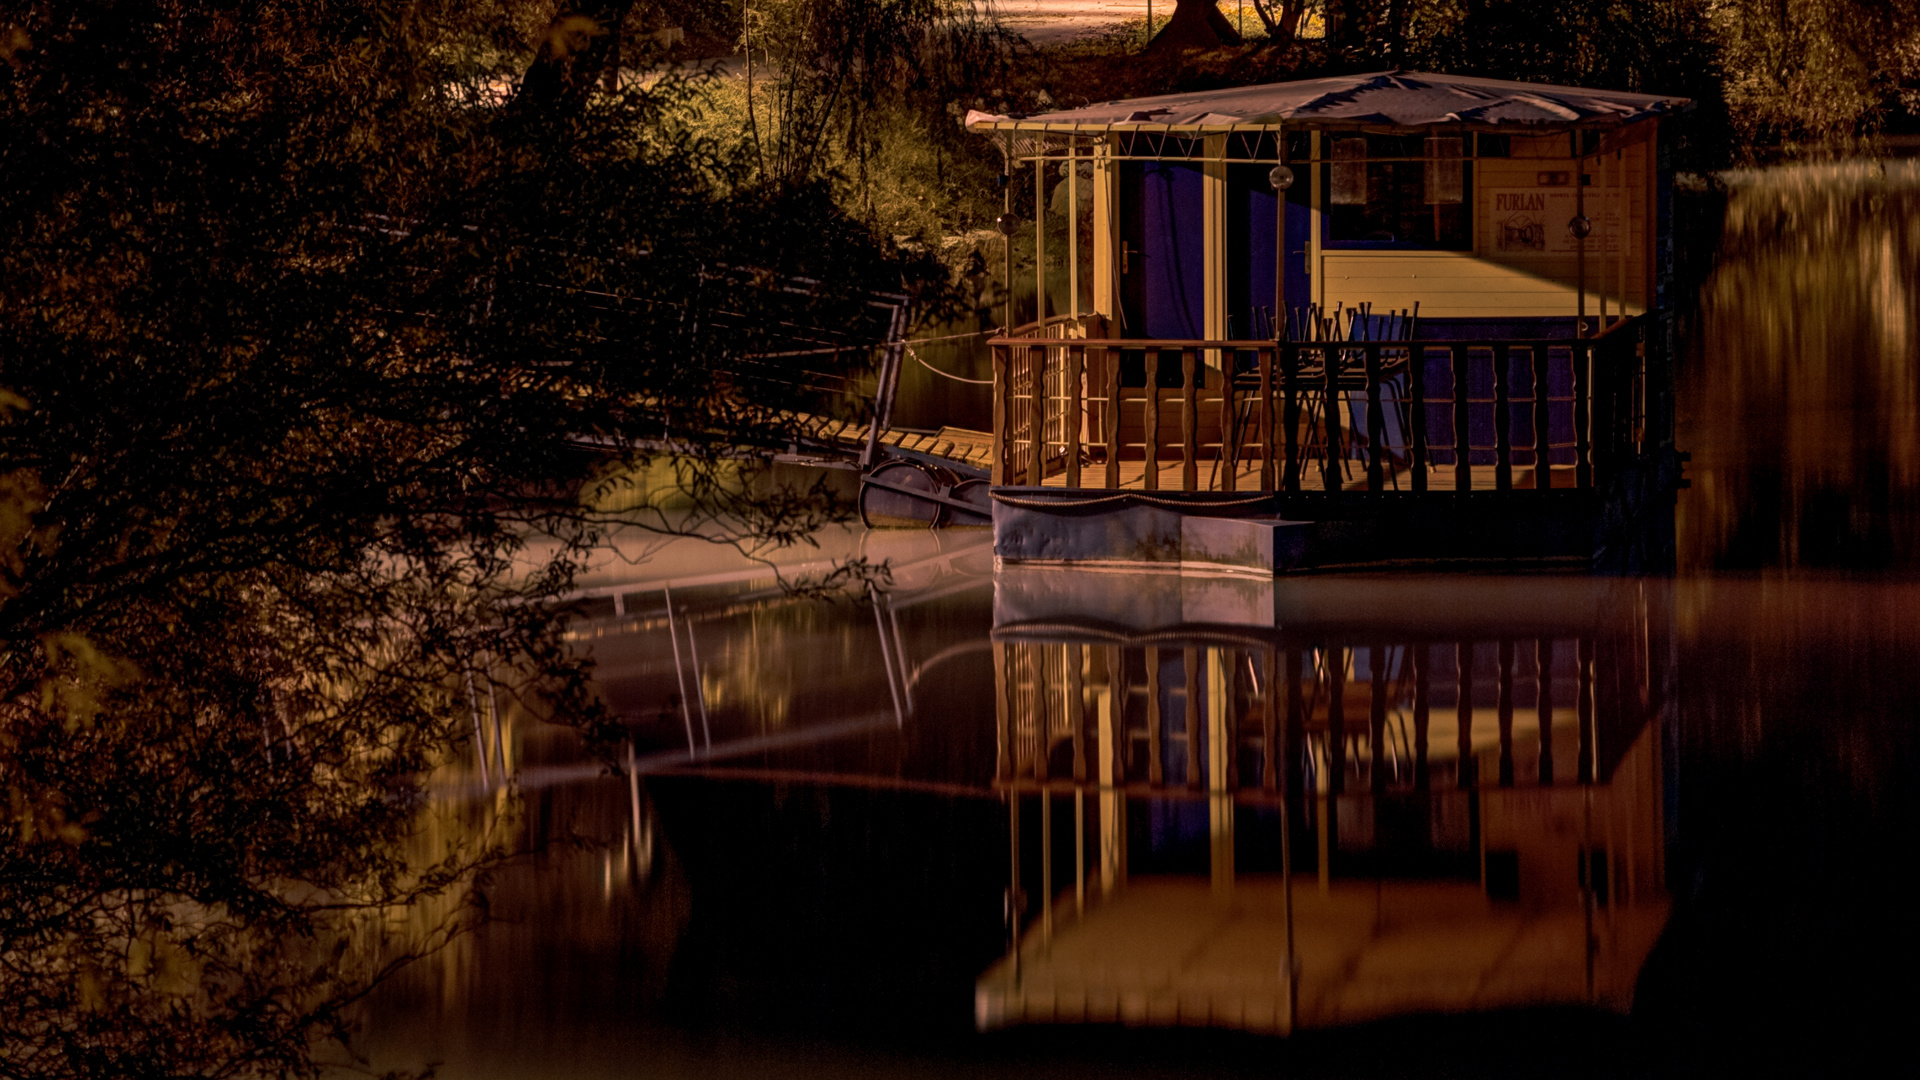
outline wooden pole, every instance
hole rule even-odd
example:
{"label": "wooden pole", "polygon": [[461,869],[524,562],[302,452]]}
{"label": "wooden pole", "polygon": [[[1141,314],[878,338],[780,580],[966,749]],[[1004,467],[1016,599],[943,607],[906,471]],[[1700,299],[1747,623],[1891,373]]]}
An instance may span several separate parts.
{"label": "wooden pole", "polygon": [[1421,642],[1414,649],[1412,656],[1414,667],[1414,693],[1413,710],[1414,732],[1413,776],[1416,789],[1424,793],[1429,787],[1428,751],[1429,747],[1431,643]]}
{"label": "wooden pole", "polygon": [[[1287,191],[1276,190],[1275,263],[1275,293],[1270,330],[1276,339],[1282,336],[1287,316],[1285,302],[1286,231],[1285,224],[1287,201]],[[1286,149],[1284,124],[1274,129],[1276,145],[1275,159],[1277,167],[1286,167]]]}
{"label": "wooden pole", "polygon": [[1543,786],[1552,786],[1554,779],[1552,733],[1552,676],[1553,644],[1550,639],[1543,638],[1536,640],[1536,709],[1539,731],[1538,746],[1540,758],[1538,764],[1539,783]]}
{"label": "wooden pole", "polygon": [[[1575,331],[1575,337],[1585,337],[1586,291],[1586,261],[1587,239],[1586,235],[1576,235],[1577,313]],[[1586,161],[1583,132],[1577,129],[1572,134],[1577,155],[1574,179],[1576,190],[1576,218],[1586,219],[1584,199]]]}
{"label": "wooden pole", "polygon": [[1146,491],[1158,490],[1159,472],[1159,444],[1160,398],[1159,382],[1160,350],[1150,346],[1145,351],[1146,378],[1144,432],[1144,484]]}
{"label": "wooden pole", "polygon": [[1499,743],[1498,782],[1501,787],[1511,787],[1514,781],[1513,734],[1513,691],[1514,643],[1510,638],[1498,641],[1498,677],[1496,707]]}
{"label": "wooden pole", "polygon": [[1182,491],[1192,491],[1197,489],[1198,450],[1197,445],[1198,401],[1201,365],[1199,350],[1187,347],[1182,349],[1182,370],[1183,392],[1181,411],[1182,439]]}
{"label": "wooden pole", "polygon": [[1048,302],[1046,284],[1046,227],[1045,172],[1046,158],[1043,153],[1037,153],[1034,162],[1035,194],[1035,244],[1036,324],[1044,324],[1048,314]]}
{"label": "wooden pole", "polygon": [[[1015,326],[1013,289],[1014,259],[1012,244],[1013,227],[1009,224],[1003,231],[1004,274],[1003,281],[1006,294],[1004,307],[1003,332],[1010,334]],[[1003,214],[1010,223],[1012,213],[1012,183],[1015,165],[1013,155],[1013,134],[1009,129],[1005,139],[1005,164],[1003,174]]]}
{"label": "wooden pole", "polygon": [[1385,752],[1388,685],[1387,674],[1387,649],[1377,642],[1368,648],[1373,669],[1371,673],[1369,731],[1370,753],[1370,787],[1374,794],[1384,793],[1387,786]]}
{"label": "wooden pole", "polygon": [[1456,644],[1457,738],[1458,767],[1457,786],[1464,791],[1474,786],[1475,763],[1472,742],[1473,704],[1473,644],[1462,640]]}
{"label": "wooden pole", "polygon": [[1079,259],[1078,212],[1078,171],[1074,143],[1070,140],[1067,147],[1068,232],[1069,248],[1069,314],[1077,319],[1080,313],[1079,280],[1078,269]]}
{"label": "wooden pole", "polygon": [[1160,649],[1149,645],[1145,653],[1148,732],[1148,779],[1150,787],[1159,788],[1164,782],[1164,767],[1162,749],[1163,718],[1161,704]]}

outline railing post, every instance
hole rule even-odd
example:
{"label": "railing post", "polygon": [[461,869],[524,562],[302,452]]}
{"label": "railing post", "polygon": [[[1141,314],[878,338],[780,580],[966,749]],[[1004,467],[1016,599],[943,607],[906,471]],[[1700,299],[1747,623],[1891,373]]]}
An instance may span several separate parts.
{"label": "railing post", "polygon": [[1275,468],[1276,462],[1274,439],[1276,432],[1274,409],[1274,368],[1276,359],[1275,350],[1263,348],[1258,352],[1260,367],[1259,403],[1259,436],[1262,448],[1260,486],[1263,493],[1272,493],[1276,486]]}
{"label": "railing post", "polygon": [[1510,347],[1504,343],[1494,344],[1495,412],[1494,416],[1496,440],[1495,483],[1496,491],[1507,492],[1512,488],[1510,389],[1509,381]]}
{"label": "railing post", "polygon": [[1197,488],[1198,369],[1201,355],[1196,348],[1182,347],[1182,369],[1183,391],[1181,414],[1182,439],[1182,491],[1192,491]]}
{"label": "railing post", "polygon": [[1575,485],[1578,490],[1590,490],[1593,486],[1591,427],[1592,387],[1591,368],[1595,351],[1591,342],[1584,342],[1575,346],[1572,358],[1573,366],[1573,417],[1575,441]]}
{"label": "railing post", "polygon": [[1511,788],[1514,783],[1513,724],[1514,707],[1513,694],[1514,668],[1514,642],[1510,639],[1500,639],[1497,644],[1497,673],[1496,718],[1499,750],[1497,762],[1499,787]]}
{"label": "railing post", "polygon": [[1159,383],[1160,353],[1158,349],[1149,345],[1145,353],[1146,382],[1144,426],[1144,453],[1145,467],[1143,479],[1145,489],[1149,491],[1158,490],[1159,470],[1159,439],[1160,402]]}
{"label": "railing post", "polygon": [[1202,677],[1201,666],[1201,649],[1186,646],[1182,651],[1183,680],[1184,728],[1182,742],[1186,759],[1185,784],[1190,789],[1199,787],[1201,768],[1198,734],[1202,726],[1201,695],[1196,690]]}
{"label": "railing post", "polygon": [[1615,349],[1603,341],[1594,351],[1592,378],[1594,402],[1596,442],[1594,449],[1596,486],[1604,486],[1611,482],[1618,464],[1621,441],[1619,430],[1622,421],[1621,382],[1616,366]]}
{"label": "railing post", "polygon": [[1281,735],[1280,716],[1282,678],[1277,648],[1267,648],[1261,655],[1263,678],[1267,688],[1262,715],[1262,733],[1263,741],[1261,786],[1269,793],[1279,790],[1279,751]]}
{"label": "railing post", "polygon": [[1031,471],[1027,479],[1030,486],[1044,485],[1045,459],[1046,387],[1045,383],[1046,349],[1044,345],[1029,346],[1030,383],[1030,449]]}
{"label": "railing post", "polygon": [[1537,766],[1539,784],[1544,787],[1550,787],[1554,783],[1553,758],[1552,690],[1553,684],[1552,672],[1553,644],[1552,639],[1540,638],[1535,643],[1536,675],[1536,711],[1539,757]]}
{"label": "railing post", "polygon": [[1535,489],[1551,490],[1550,386],[1549,378],[1551,350],[1542,343],[1533,347],[1535,474]]}
{"label": "railing post", "polygon": [[1425,793],[1429,788],[1429,773],[1428,760],[1430,717],[1430,681],[1432,657],[1431,642],[1423,642],[1413,646],[1411,656],[1414,678],[1413,717],[1414,729],[1413,754],[1413,776],[1415,788]]}
{"label": "railing post", "polygon": [[1370,763],[1369,768],[1370,790],[1376,794],[1383,794],[1387,789],[1386,755],[1384,751],[1388,705],[1388,675],[1386,661],[1387,648],[1377,640],[1368,647],[1371,666],[1369,728]]}
{"label": "railing post", "polygon": [[1325,650],[1326,682],[1328,708],[1326,741],[1328,757],[1326,791],[1331,795],[1342,795],[1345,790],[1346,759],[1344,706],[1347,664],[1347,650],[1343,647],[1336,645]]}
{"label": "railing post", "polygon": [[1011,428],[1011,418],[1009,406],[1010,380],[1008,346],[995,344],[991,346],[993,375],[992,416],[993,437],[992,442],[991,484],[1001,486],[1008,483],[1008,473],[1011,462],[1008,445]]}
{"label": "railing post", "polygon": [[1325,434],[1325,444],[1322,464],[1323,474],[1323,489],[1328,492],[1338,492],[1342,485],[1340,462],[1342,448],[1338,381],[1339,358],[1337,350],[1330,346],[1322,346],[1323,380],[1325,397],[1323,423]]}
{"label": "railing post", "polygon": [[1161,703],[1160,668],[1160,648],[1148,645],[1145,649],[1148,734],[1148,780],[1151,788],[1158,789],[1164,784],[1164,767],[1161,741],[1164,728]]}
{"label": "railing post", "polygon": [[1471,468],[1470,408],[1468,369],[1470,350],[1466,345],[1456,344],[1448,348],[1452,370],[1452,399],[1454,426],[1455,464],[1455,491],[1463,494],[1472,491]]}
{"label": "railing post", "polygon": [[1066,469],[1065,486],[1070,489],[1081,487],[1081,452],[1082,430],[1085,414],[1083,395],[1085,356],[1085,346],[1067,345],[1066,398],[1064,417],[1066,444]]}
{"label": "railing post", "polygon": [[1369,492],[1379,492],[1385,489],[1384,437],[1385,433],[1385,417],[1381,371],[1380,344],[1370,342],[1364,346],[1364,368],[1367,387],[1368,458],[1367,469]]}
{"label": "railing post", "polygon": [[1122,394],[1121,390],[1118,352],[1111,348],[1102,348],[1100,352],[1106,381],[1107,406],[1105,420],[1106,466],[1105,488],[1117,490],[1120,486],[1120,444],[1119,437]]}
{"label": "railing post", "polygon": [[1410,345],[1408,351],[1408,379],[1410,403],[1410,453],[1412,469],[1411,486],[1414,493],[1425,493],[1428,488],[1427,433],[1424,371],[1425,365],[1425,349],[1417,345]]}
{"label": "railing post", "polygon": [[1282,436],[1284,443],[1284,468],[1282,485],[1288,492],[1298,492],[1301,486],[1301,470],[1299,436],[1300,415],[1299,382],[1299,347],[1294,343],[1288,342],[1279,346],[1283,395]]}
{"label": "railing post", "polygon": [[1594,717],[1593,700],[1594,678],[1594,639],[1582,637],[1577,641],[1576,718],[1578,735],[1576,777],[1579,783],[1591,783],[1594,778]]}
{"label": "railing post", "polygon": [[1291,801],[1301,789],[1300,774],[1300,750],[1306,743],[1305,734],[1306,712],[1304,691],[1302,686],[1301,653],[1290,641],[1285,647],[1284,672],[1287,711],[1282,736],[1282,747],[1285,755],[1281,760],[1281,784],[1284,796]]}
{"label": "railing post", "polygon": [[1234,377],[1237,366],[1238,351],[1223,349],[1218,351],[1222,362],[1221,430],[1222,434],[1218,458],[1221,480],[1219,489],[1231,493],[1237,489],[1237,454],[1238,426],[1234,395]]}
{"label": "railing post", "polygon": [[1458,641],[1455,646],[1456,664],[1456,698],[1457,758],[1458,762],[1457,787],[1463,790],[1471,790],[1475,782],[1475,759],[1472,740],[1473,707],[1473,670],[1474,648],[1470,641]]}

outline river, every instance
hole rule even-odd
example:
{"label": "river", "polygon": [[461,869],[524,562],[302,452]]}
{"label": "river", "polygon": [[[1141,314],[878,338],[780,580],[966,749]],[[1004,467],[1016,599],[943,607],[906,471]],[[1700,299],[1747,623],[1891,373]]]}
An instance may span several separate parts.
{"label": "river", "polygon": [[808,558],[887,558],[894,580],[861,594],[797,599],[756,567],[694,542],[607,562],[574,634],[629,737],[611,771],[561,728],[476,712],[480,752],[448,775],[435,804],[525,853],[491,873],[487,922],[387,982],[366,1011],[360,1045],[378,1069],[438,1064],[442,1077],[1510,1075],[1765,1071],[1808,1054],[1829,1065],[1889,1044],[1911,995],[1878,989],[1908,977],[1916,943],[1901,884],[1920,820],[1920,578],[1920,170],[1898,165],[1788,169],[1735,177],[1717,264],[1687,313],[1680,446],[1694,455],[1675,515],[1679,572],[1674,578],[1321,576],[1267,582],[994,568],[986,534],[832,531]]}

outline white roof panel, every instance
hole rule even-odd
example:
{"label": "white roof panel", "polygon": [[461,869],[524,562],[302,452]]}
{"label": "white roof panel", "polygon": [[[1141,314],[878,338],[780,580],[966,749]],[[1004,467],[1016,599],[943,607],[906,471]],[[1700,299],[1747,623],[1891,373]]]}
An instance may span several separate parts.
{"label": "white roof panel", "polygon": [[1692,102],[1685,98],[1414,72],[1387,71],[1372,73],[1129,99],[1023,117],[970,113],[966,124],[972,131],[1106,129],[1142,126],[1150,129],[1288,125],[1339,127],[1360,126],[1406,128],[1457,125],[1491,128],[1518,127],[1617,127],[1690,109]]}

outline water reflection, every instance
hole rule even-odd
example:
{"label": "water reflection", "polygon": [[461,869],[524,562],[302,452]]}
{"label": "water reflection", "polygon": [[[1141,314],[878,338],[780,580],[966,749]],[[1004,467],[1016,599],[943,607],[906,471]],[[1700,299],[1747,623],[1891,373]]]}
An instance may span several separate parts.
{"label": "water reflection", "polygon": [[1406,582],[1398,579],[1265,582],[1130,576],[1122,605],[1102,574],[1007,569],[996,580],[995,641],[999,735],[996,787],[1009,796],[1013,947],[977,984],[977,1023],[1113,1023],[1225,1027],[1282,1033],[1411,1013],[1590,1004],[1624,1011],[1667,912],[1657,723],[1670,620],[1638,585],[1578,580]]}
{"label": "water reflection", "polygon": [[1920,202],[1920,161],[1785,167],[1736,177],[1718,268],[1702,292],[1696,339],[1679,395],[1682,406],[1680,445],[1693,453],[1692,486],[1678,506],[1682,567],[1752,569],[1766,567],[1911,568],[1920,562]]}
{"label": "water reflection", "polygon": [[[489,923],[388,985],[374,1006],[366,1048],[382,1066],[443,1062],[442,1075],[971,1075],[984,1062],[1016,1071],[1037,1058],[1059,1075],[1263,1074],[1280,1053],[1294,1072],[1345,1074],[1353,1048],[1404,1054],[1390,1072],[1473,1072],[1565,1039],[1632,1070],[1647,1032],[1719,1056],[1748,1045],[1771,1054],[1802,1032],[1841,1032],[1865,1047],[1891,1007],[1839,989],[1858,964],[1908,962],[1887,852],[1914,828],[1920,594],[1882,586],[1556,578],[1310,577],[1268,582],[992,568],[981,541],[897,533],[895,588],[801,600],[711,560],[609,572],[579,633],[632,740],[612,773],[565,730],[506,718],[524,846],[540,853],[492,876]],[[1248,1043],[1113,1043],[1127,1026],[1168,1038],[1188,1027],[1289,1034]],[[495,805],[475,771],[442,794],[454,806]],[[1639,1035],[1594,1024],[1630,1009]]]}

